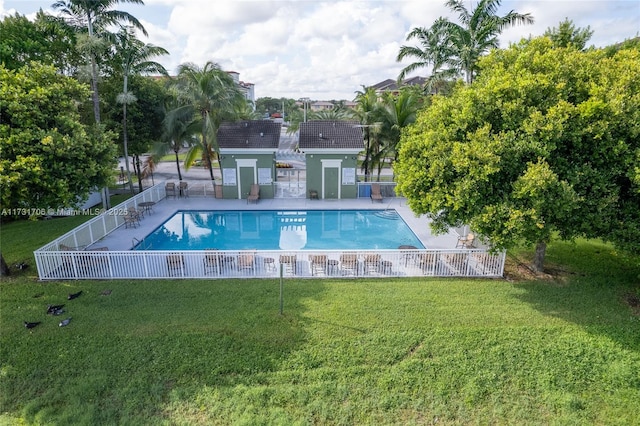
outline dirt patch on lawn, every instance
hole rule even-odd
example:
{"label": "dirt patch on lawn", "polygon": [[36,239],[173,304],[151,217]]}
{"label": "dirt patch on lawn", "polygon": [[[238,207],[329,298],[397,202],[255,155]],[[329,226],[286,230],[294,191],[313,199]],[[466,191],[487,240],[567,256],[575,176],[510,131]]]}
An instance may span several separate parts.
{"label": "dirt patch on lawn", "polygon": [[635,315],[640,316],[640,297],[637,292],[629,291],[631,292],[628,292],[623,295],[623,299],[624,303],[628,305],[632,310]]}
{"label": "dirt patch on lawn", "polygon": [[512,282],[525,281],[534,281],[538,280],[548,282],[552,282],[560,284],[566,283],[571,274],[570,272],[556,265],[550,264],[546,264],[543,272],[537,272],[532,269],[530,259],[524,259],[508,254],[506,258],[504,273],[505,279]]}

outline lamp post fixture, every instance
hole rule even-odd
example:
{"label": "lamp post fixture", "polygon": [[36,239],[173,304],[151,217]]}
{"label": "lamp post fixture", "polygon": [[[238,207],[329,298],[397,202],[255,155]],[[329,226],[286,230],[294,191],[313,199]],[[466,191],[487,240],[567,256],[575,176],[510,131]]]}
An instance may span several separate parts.
{"label": "lamp post fixture", "polygon": [[299,101],[303,102],[304,118],[304,120],[302,121],[306,122],[307,120],[307,104],[310,100],[310,98],[306,97],[302,98],[300,98]]}

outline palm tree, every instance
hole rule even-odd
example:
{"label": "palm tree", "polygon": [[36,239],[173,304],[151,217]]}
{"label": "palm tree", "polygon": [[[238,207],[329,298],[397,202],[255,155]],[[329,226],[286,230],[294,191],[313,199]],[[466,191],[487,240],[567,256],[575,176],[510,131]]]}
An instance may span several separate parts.
{"label": "palm tree", "polygon": [[364,158],[361,169],[365,174],[365,182],[369,181],[369,177],[373,169],[374,164],[379,155],[380,148],[379,131],[380,130],[379,111],[380,105],[378,93],[371,87],[365,88],[363,85],[363,91],[357,91],[355,101],[357,105],[353,113],[355,118],[359,121],[363,131],[365,146]]}
{"label": "palm tree", "polygon": [[312,120],[338,121],[348,121],[351,117],[351,112],[343,107],[338,107],[330,109],[325,109],[318,111],[311,112],[309,115],[309,119]]}
{"label": "palm tree", "polygon": [[[135,17],[128,13],[123,11],[111,10],[114,5],[121,3],[130,3],[144,5],[143,0],[58,0],[52,4],[52,8],[61,12],[71,24],[78,28],[86,28],[90,40],[89,45],[94,47],[96,43],[92,41],[96,34],[96,30],[103,30],[110,25],[116,25],[122,22],[126,22],[138,29],[145,35],[148,35],[142,24]],[[96,123],[100,123],[100,113],[98,87],[98,73],[95,49],[89,48],[89,56],[91,68],[91,84],[94,115]]]}
{"label": "palm tree", "polygon": [[212,164],[213,156],[219,153],[216,137],[217,130],[222,121],[234,118],[236,111],[243,109],[239,106],[247,102],[230,75],[221,69],[218,64],[209,61],[201,68],[192,63],[180,64],[175,85],[180,106],[168,113],[169,120],[183,119],[188,117],[199,122],[201,137],[199,143],[193,148],[184,165],[188,168],[195,159],[197,153],[202,153],[205,164],[209,170],[212,183],[214,179]]}
{"label": "palm tree", "polygon": [[446,0],[446,6],[452,11],[458,13],[459,24],[442,17],[438,18],[430,28],[415,28],[407,36],[407,41],[417,37],[422,47],[402,46],[397,57],[398,62],[407,57],[415,57],[419,61],[406,66],[400,73],[398,79],[402,80],[409,73],[419,68],[431,65],[433,69],[429,82],[434,82],[464,74],[466,83],[470,85],[478,71],[477,63],[480,58],[490,50],[499,46],[498,36],[505,28],[519,24],[532,24],[535,20],[528,14],[521,14],[511,11],[503,17],[496,14],[502,0],[480,0],[475,8],[469,12],[461,0]]}
{"label": "palm tree", "polygon": [[[115,25],[124,21],[132,25],[146,35],[148,35],[142,24],[132,15],[123,11],[111,10],[113,6],[122,2],[144,5],[143,0],[57,0],[52,4],[52,8],[61,12],[71,25],[79,29],[86,28],[88,36],[87,51],[89,57],[91,69],[91,86],[94,116],[96,124],[100,124],[100,109],[98,87],[98,72],[96,56],[96,46],[100,46],[95,37],[96,29],[102,31],[110,25]],[[102,189],[102,202],[104,208],[111,208],[107,187]]]}
{"label": "palm tree", "polygon": [[382,141],[382,158],[378,163],[378,181],[385,159],[391,158],[394,164],[397,160],[401,132],[403,128],[415,122],[417,112],[422,103],[423,97],[420,92],[412,88],[408,87],[400,90],[400,92],[396,95],[389,93],[385,95],[378,113],[381,121],[380,138]]}
{"label": "palm tree", "polygon": [[[186,142],[190,147],[195,144],[194,136],[197,131],[191,118],[187,116],[178,116],[175,114],[166,114],[163,123],[164,131],[160,142],[154,145],[153,152],[154,158],[160,158],[167,154],[170,150],[174,152],[175,156],[175,161],[177,169],[179,180],[182,181],[182,176],[180,166],[179,151]],[[165,110],[176,110],[178,106],[174,98]]]}
{"label": "palm tree", "polygon": [[[132,28],[124,28],[115,36],[116,44],[114,45],[115,51],[115,70],[123,75],[123,92],[118,95],[117,100],[123,107],[123,149],[125,160],[127,176],[131,193],[133,194],[134,192],[129,165],[127,119],[127,105],[136,101],[138,99],[132,93],[128,91],[128,80],[130,75],[144,74],[149,73],[156,73],[168,76],[166,69],[160,64],[149,59],[162,55],[166,55],[169,53],[164,48],[145,43],[135,38]],[[142,181],[138,175],[139,190],[142,191]]]}

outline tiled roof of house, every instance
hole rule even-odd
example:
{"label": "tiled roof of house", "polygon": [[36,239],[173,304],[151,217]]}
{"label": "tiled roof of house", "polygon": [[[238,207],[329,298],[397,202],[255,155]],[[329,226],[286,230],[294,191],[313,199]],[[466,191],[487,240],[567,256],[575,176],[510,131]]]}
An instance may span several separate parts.
{"label": "tiled roof of house", "polygon": [[308,121],[310,122],[300,123],[299,147],[301,150],[318,148],[333,149],[347,149],[360,150],[364,149],[364,141],[362,129],[356,121]]}
{"label": "tiled roof of house", "polygon": [[[385,80],[371,86],[373,88],[378,91],[389,91],[398,90],[397,80],[389,79]],[[404,86],[421,85],[425,85],[426,77],[415,76],[410,78],[406,79],[401,82],[400,87]]]}
{"label": "tiled roof of house", "polygon": [[244,121],[229,123],[222,123],[219,128],[217,134],[218,145],[222,149],[238,148],[255,149],[278,149],[281,129],[281,124],[268,120],[246,120]]}

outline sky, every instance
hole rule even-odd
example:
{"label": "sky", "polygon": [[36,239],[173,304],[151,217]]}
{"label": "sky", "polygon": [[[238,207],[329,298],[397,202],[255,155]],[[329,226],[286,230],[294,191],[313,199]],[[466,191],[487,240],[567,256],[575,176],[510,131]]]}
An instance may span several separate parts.
{"label": "sky", "polygon": [[[208,60],[217,63],[225,70],[239,72],[240,80],[255,84],[255,97],[309,98],[313,100],[353,100],[356,92],[389,78],[395,79],[403,67],[413,62],[410,58],[399,63],[395,60],[402,45],[415,45],[414,41],[406,41],[407,34],[415,27],[430,27],[436,18],[443,16],[455,21],[457,17],[444,6],[444,0],[194,0],[144,0],[144,6],[121,3],[114,8],[129,12],[141,21],[150,36],[139,39],[167,49],[171,55],[156,58],[173,76],[181,63],[191,62],[202,67]],[[580,28],[589,26],[594,33],[588,45],[603,47],[640,35],[640,0],[531,0],[513,1],[503,0],[498,13],[504,15],[511,11],[531,14],[536,23],[505,29],[500,38],[502,48],[523,38],[539,36],[567,18]],[[32,18],[39,9],[53,12],[50,6],[55,1],[0,0],[0,16],[18,13]],[[430,69],[422,69],[409,75],[429,76]],[[468,9],[477,1],[468,0]]]}

